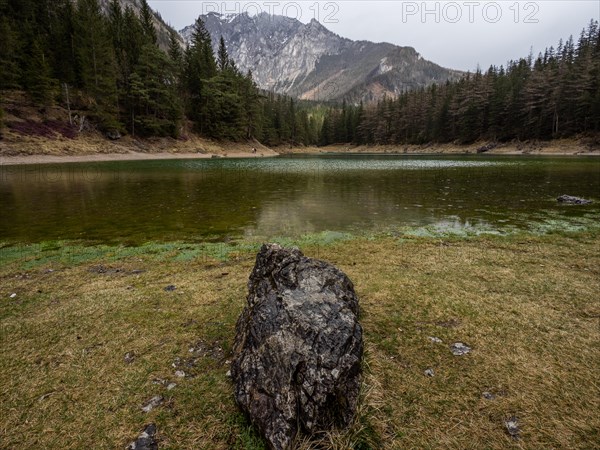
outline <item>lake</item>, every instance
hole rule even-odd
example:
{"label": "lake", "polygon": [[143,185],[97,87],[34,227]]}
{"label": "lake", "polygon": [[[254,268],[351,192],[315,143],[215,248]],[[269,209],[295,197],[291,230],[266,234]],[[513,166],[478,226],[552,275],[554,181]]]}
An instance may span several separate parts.
{"label": "lake", "polygon": [[[0,166],[0,242],[39,242],[51,240],[82,240],[106,243],[138,244],[149,241],[217,242],[240,238],[259,239],[297,236],[325,231],[351,233],[392,232],[402,234],[452,233],[457,234],[509,233],[519,229],[540,232],[564,229],[582,229],[598,225],[600,217],[600,159],[580,157],[505,157],[481,155],[457,156],[326,155],[282,157],[269,159],[233,159],[144,161],[18,166]],[[595,199],[594,205],[581,207],[559,205],[555,200],[561,193]]]}

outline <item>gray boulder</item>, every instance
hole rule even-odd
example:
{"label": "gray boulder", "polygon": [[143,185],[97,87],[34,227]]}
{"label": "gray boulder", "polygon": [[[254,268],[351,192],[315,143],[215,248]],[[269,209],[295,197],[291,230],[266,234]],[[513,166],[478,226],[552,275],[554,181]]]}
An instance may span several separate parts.
{"label": "gray boulder", "polygon": [[113,130],[115,129],[107,131],[106,136],[109,139],[114,141],[119,140],[123,137],[122,136],[118,130]]}
{"label": "gray boulder", "polygon": [[586,205],[594,203],[590,200],[585,199],[577,197],[567,195],[563,195],[559,197],[557,199],[558,203],[562,203],[576,205]]}
{"label": "gray boulder", "polygon": [[236,401],[266,439],[271,449],[288,449],[298,433],[311,434],[337,427],[347,427],[355,416],[360,387],[361,362],[363,350],[362,329],[358,321],[359,305],[352,283],[345,274],[328,263],[305,257],[298,249],[285,249],[276,244],[266,244],[261,248],[248,284],[247,306],[238,320],[231,373],[235,388]]}

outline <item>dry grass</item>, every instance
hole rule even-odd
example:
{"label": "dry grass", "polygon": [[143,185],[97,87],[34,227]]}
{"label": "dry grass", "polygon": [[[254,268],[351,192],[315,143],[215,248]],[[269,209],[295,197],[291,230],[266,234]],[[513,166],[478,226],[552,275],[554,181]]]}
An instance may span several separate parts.
{"label": "dry grass", "polygon": [[[597,233],[566,236],[489,238],[444,241],[434,240],[363,239],[304,249],[306,254],[334,262],[351,277],[360,296],[366,348],[363,400],[354,427],[298,443],[297,448],[419,448],[493,449],[516,448],[596,448],[600,440],[600,394],[597,376],[600,370],[600,241]],[[32,254],[0,266],[0,392],[0,448],[123,448],[151,421],[157,422],[161,449],[259,449],[263,444],[235,407],[226,373],[235,322],[244,304],[247,279],[255,258],[251,252],[241,252],[226,263],[201,259],[185,262],[149,255],[104,258],[99,261],[31,264]],[[522,432],[519,441],[508,436],[503,420],[516,415]],[[142,404],[155,395],[164,395],[165,403],[148,414],[141,411]],[[466,342],[474,351],[462,357],[453,356],[448,346],[456,341]],[[173,362],[181,358],[188,378],[176,378]],[[169,392],[157,379],[179,384]],[[127,351],[136,354],[132,364],[123,361]],[[435,370],[434,378],[423,375],[427,367]],[[201,350],[192,354],[188,350],[200,342]],[[491,401],[482,397],[483,391],[496,395]],[[172,293],[163,289],[173,283],[178,288]],[[443,343],[431,343],[429,336],[443,339]],[[192,356],[197,360],[189,367],[184,365]]]}
{"label": "dry grass", "polygon": [[[520,142],[516,141],[496,144],[494,148],[485,153],[489,155],[544,155],[553,156],[562,155],[579,155],[596,156],[600,155],[600,148],[597,143],[598,137],[578,137],[580,138],[559,139],[548,141],[532,141]],[[439,143],[433,143],[421,145],[361,145],[357,146],[345,144],[338,144],[316,149],[294,149],[292,153],[316,153],[331,152],[407,154],[477,154],[478,150],[491,143],[483,141],[479,141],[471,144]]]}

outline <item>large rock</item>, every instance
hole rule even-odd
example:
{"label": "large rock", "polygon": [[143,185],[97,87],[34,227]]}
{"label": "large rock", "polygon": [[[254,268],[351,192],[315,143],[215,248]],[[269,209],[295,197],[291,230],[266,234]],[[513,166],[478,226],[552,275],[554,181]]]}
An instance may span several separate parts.
{"label": "large rock", "polygon": [[563,195],[559,197],[558,196],[557,200],[560,204],[561,203],[576,205],[588,205],[594,203],[590,200],[589,200],[577,197],[567,195]]}
{"label": "large rock", "polygon": [[262,246],[250,278],[247,306],[238,320],[231,373],[235,386],[235,399],[266,439],[272,449],[287,449],[299,432],[310,434],[329,429],[333,426],[343,427],[349,425],[355,415],[360,386],[361,361],[363,352],[362,329],[358,322],[359,304],[352,283],[344,273],[327,263],[305,257],[298,249],[284,249],[275,243]]}
{"label": "large rock", "polygon": [[114,141],[119,140],[123,137],[122,136],[118,130],[110,130],[106,133],[106,137],[109,139]]}

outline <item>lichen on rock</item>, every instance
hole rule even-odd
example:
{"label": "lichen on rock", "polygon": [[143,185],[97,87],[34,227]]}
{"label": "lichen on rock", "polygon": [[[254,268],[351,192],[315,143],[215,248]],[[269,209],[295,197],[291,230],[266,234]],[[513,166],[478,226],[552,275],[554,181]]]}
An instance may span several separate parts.
{"label": "lichen on rock", "polygon": [[361,362],[363,350],[362,329],[358,321],[359,305],[352,283],[344,273],[326,262],[307,258],[297,249],[285,249],[276,244],[266,244],[261,248],[248,284],[247,306],[238,320],[231,373],[235,388],[235,400],[265,438],[272,449],[288,449],[298,433],[312,434],[321,431],[350,425],[355,415],[360,387]]}

